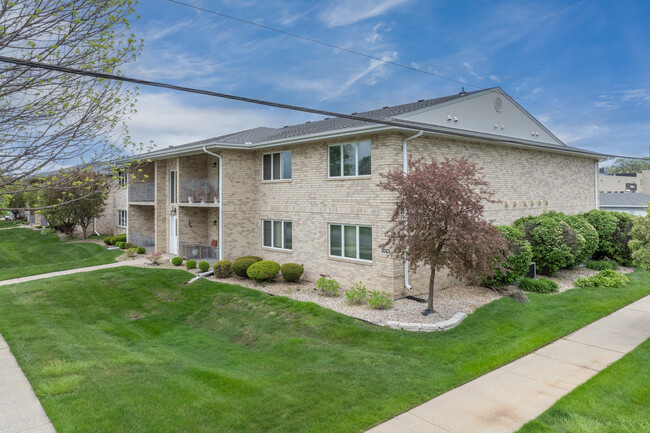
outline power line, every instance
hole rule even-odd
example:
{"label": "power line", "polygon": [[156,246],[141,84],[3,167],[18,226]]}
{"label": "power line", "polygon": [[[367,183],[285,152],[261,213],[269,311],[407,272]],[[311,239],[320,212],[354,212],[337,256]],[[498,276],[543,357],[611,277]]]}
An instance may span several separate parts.
{"label": "power line", "polygon": [[[346,114],[300,106],[246,97],[159,82],[78,69],[48,64],[10,57],[0,56],[0,62],[34,68],[104,79],[162,88],[189,93],[198,94],[266,106],[327,116],[342,118],[370,123],[397,127],[415,131],[422,131],[473,139],[477,138],[473,135],[460,131],[448,130],[434,127],[391,120],[375,119],[354,114]],[[540,143],[535,143],[534,147],[571,152],[577,154],[584,153],[596,153],[581,149]],[[521,142],[504,138],[485,138],[486,140],[522,146]],[[617,155],[596,154],[602,156],[635,159],[648,159],[646,158],[629,157]]]}
{"label": "power line", "polygon": [[[267,30],[275,32],[292,37],[349,53],[385,63],[412,71],[421,73],[452,82],[472,87],[481,90],[490,90],[486,88],[465,81],[456,79],[397,62],[378,57],[365,53],[336,45],[280,29],[251,21],[184,2],[177,0],[168,0],[169,2],[184,6],[225,18],[258,27]],[[593,120],[593,117],[583,114],[573,112],[560,108],[551,106],[530,100],[519,98],[519,100],[542,107]]]}

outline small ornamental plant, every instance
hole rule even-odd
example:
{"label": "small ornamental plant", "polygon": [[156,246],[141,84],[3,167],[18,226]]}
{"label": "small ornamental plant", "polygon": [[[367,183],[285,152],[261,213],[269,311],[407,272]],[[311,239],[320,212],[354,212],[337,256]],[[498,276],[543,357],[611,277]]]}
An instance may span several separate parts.
{"label": "small ornamental plant", "polygon": [[612,270],[618,270],[619,266],[615,261],[611,260],[598,260],[596,261],[589,261],[584,265],[589,269],[600,271],[609,269]]}
{"label": "small ornamental plant", "polygon": [[171,261],[172,265],[177,266],[181,266],[183,263],[183,258],[178,256],[171,259]]}
{"label": "small ornamental plant", "polygon": [[132,258],[136,256],[137,254],[137,247],[132,247],[127,249],[126,249],[124,253],[124,256],[128,258]]}
{"label": "small ornamental plant", "polygon": [[209,262],[205,261],[201,261],[199,262],[198,263],[198,267],[201,272],[206,272],[209,270],[210,266]]}
{"label": "small ornamental plant", "polygon": [[222,260],[217,262],[216,262],[213,268],[214,274],[216,278],[227,278],[231,276],[232,272],[231,268],[232,264],[229,260]]}
{"label": "small ornamental plant", "polygon": [[378,310],[385,310],[391,308],[393,305],[393,301],[388,292],[368,291],[367,302],[370,308]]}
{"label": "small ornamental plant", "polygon": [[251,258],[239,258],[233,262],[231,268],[234,274],[240,277],[246,278],[248,277],[247,272],[248,268],[254,263],[258,262],[258,260]]}
{"label": "small ornamental plant", "polygon": [[619,272],[611,270],[603,270],[596,275],[589,277],[581,278],[577,279],[574,283],[576,287],[597,287],[618,288],[625,287],[630,281],[628,277]]}
{"label": "small ornamental plant", "polygon": [[322,277],[317,280],[316,287],[319,291],[320,295],[328,297],[339,297],[339,288],[340,288],[339,284],[336,280],[327,278],[326,277]]}
{"label": "small ornamental plant", "polygon": [[187,260],[186,263],[186,268],[189,269],[194,269],[197,267],[197,263],[196,260]]}
{"label": "small ornamental plant", "polygon": [[555,293],[559,291],[559,286],[556,282],[546,278],[536,278],[538,279],[523,277],[519,282],[519,287],[523,290],[528,292],[543,293]]}
{"label": "small ornamental plant", "polygon": [[158,265],[161,263],[162,257],[162,253],[158,252],[154,252],[146,257],[150,262],[153,265]]}
{"label": "small ornamental plant", "polygon": [[141,255],[146,253],[146,248],[144,247],[137,247],[137,254]]}
{"label": "small ornamental plant", "polygon": [[346,301],[350,304],[355,305],[359,305],[363,304],[366,300],[368,293],[365,285],[360,281],[353,285],[350,289],[346,290],[345,293]]}
{"label": "small ornamental plant", "polygon": [[119,249],[126,249],[126,242],[124,242],[120,241],[115,244]]}
{"label": "small ornamental plant", "polygon": [[107,245],[112,245],[111,241],[112,237],[113,236],[108,236],[110,237],[105,237],[103,240],[103,242]]}

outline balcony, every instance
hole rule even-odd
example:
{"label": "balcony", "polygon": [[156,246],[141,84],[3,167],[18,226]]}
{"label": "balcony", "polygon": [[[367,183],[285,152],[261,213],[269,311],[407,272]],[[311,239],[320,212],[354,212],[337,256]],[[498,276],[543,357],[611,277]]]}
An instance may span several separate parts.
{"label": "balcony", "polygon": [[218,254],[219,254],[218,247],[214,246],[196,243],[181,242],[180,245],[181,250],[180,252],[180,256],[186,259],[197,260],[202,260],[215,261],[215,262],[219,259]]}
{"label": "balcony", "polygon": [[180,180],[180,203],[182,204],[194,206],[210,206],[219,205],[219,183],[218,179],[189,179],[189,180]]}
{"label": "balcony", "polygon": [[135,182],[134,183],[130,183],[128,188],[129,200],[130,203],[147,203],[154,204],[155,192],[155,182]]}

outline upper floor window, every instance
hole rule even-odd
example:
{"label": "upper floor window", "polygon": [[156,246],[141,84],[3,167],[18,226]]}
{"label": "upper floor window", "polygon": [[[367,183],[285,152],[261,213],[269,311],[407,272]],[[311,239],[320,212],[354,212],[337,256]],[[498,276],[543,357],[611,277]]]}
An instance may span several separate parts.
{"label": "upper floor window", "polygon": [[172,204],[177,202],[177,171],[173,170],[171,171],[170,172],[170,203],[173,203]]}
{"label": "upper floor window", "polygon": [[123,170],[119,170],[118,173],[118,186],[121,187],[125,187],[127,184],[127,175],[125,171]]}
{"label": "upper floor window", "polygon": [[291,179],[292,176],[291,151],[285,151],[281,152],[263,154],[263,180],[284,180]]}
{"label": "upper floor window", "polygon": [[360,142],[329,146],[329,177],[345,177],[366,176],[371,174],[371,145],[370,141]]}
{"label": "upper floor window", "polygon": [[263,246],[265,247],[283,249],[288,250],[292,249],[292,221],[263,220]]}

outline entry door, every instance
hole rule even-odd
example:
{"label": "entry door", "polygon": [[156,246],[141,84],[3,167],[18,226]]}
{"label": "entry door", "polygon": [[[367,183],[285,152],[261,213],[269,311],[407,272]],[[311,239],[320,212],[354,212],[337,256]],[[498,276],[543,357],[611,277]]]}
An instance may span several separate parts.
{"label": "entry door", "polygon": [[170,234],[169,238],[170,240],[169,250],[170,254],[178,254],[178,226],[177,219],[178,219],[177,215],[170,215]]}

